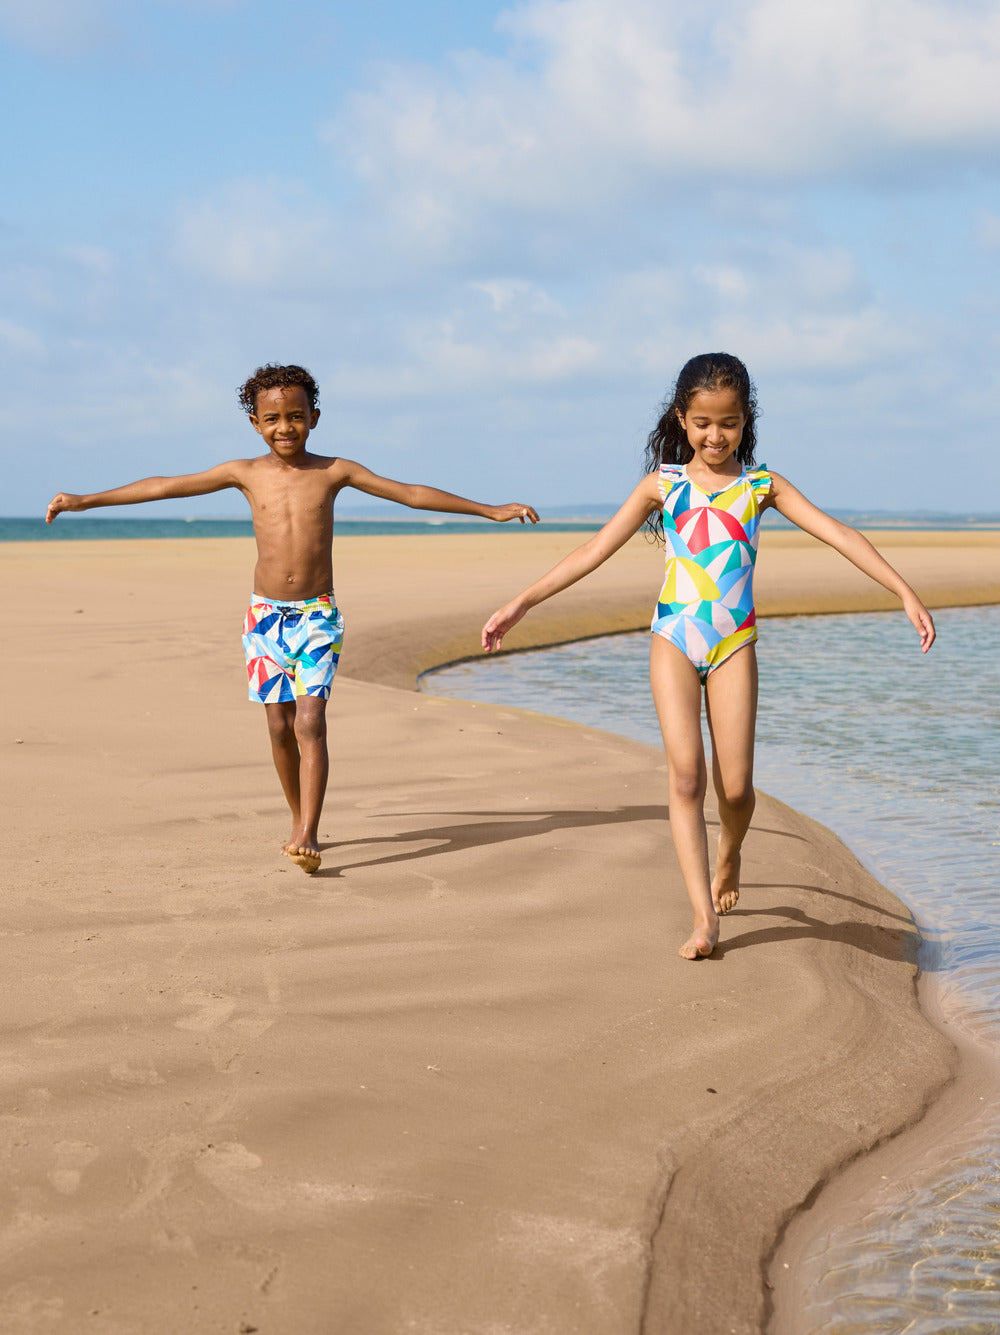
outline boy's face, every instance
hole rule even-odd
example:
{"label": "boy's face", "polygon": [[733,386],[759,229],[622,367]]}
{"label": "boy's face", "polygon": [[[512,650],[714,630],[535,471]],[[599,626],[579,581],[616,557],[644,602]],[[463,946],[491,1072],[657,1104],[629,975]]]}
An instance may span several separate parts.
{"label": "boy's face", "polygon": [[320,415],[319,410],[310,408],[308,395],[301,385],[263,390],[257,396],[255,413],[250,415],[250,422],[262,437],[272,453],[282,459],[292,459],[303,451],[310,431],[315,427]]}

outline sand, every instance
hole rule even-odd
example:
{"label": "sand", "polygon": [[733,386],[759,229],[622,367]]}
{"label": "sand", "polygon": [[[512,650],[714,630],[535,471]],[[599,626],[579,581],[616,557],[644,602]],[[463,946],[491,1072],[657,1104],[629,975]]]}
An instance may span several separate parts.
{"label": "sand", "polygon": [[[666,779],[661,752],[567,722],[414,693],[416,672],[475,653],[482,620],[571,544],[568,535],[485,530],[481,535],[338,539],[336,584],[349,631],[330,712],[334,762],[322,829],[323,869],[307,878],[278,853],[289,824],[270,763],[261,709],[247,704],[238,636],[253,558],[248,540],[4,544],[0,559],[17,629],[2,660],[4,850],[4,1182],[0,1330],[21,1333],[344,1335],[709,1335],[762,1330],[769,1309],[764,1268],[787,1222],[841,1167],[918,1119],[960,1069],[956,1050],[916,1005],[916,933],[906,909],[825,829],[763,796],[745,851],[745,893],[714,959],[691,966],[675,957],[690,917],[664,822]],[[639,538],[590,581],[540,609],[511,635],[512,647],[647,625],[661,556]],[[762,555],[758,601],[763,612],[873,606],[866,585],[804,538],[773,532]],[[891,534],[892,558],[933,604],[1000,600],[981,572],[1000,535]]]}

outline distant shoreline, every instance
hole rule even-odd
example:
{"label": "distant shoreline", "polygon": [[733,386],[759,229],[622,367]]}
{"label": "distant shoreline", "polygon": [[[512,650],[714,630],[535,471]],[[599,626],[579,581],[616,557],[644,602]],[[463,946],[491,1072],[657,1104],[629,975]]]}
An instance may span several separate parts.
{"label": "distant shoreline", "polygon": [[[0,517],[0,542],[22,542],[215,538],[241,538],[253,536],[250,518],[142,517],[94,516],[70,516],[48,526],[41,517]],[[336,519],[336,533],[345,536],[390,536],[497,533],[521,527],[517,525],[497,525],[472,518],[452,519],[436,514],[420,519],[407,512],[398,517],[380,514],[370,518],[348,515]],[[871,530],[977,532],[1000,530],[1000,514],[957,515],[914,512],[854,512],[833,510],[834,516],[853,526]],[[612,506],[600,513],[585,506],[575,515],[562,506],[563,513],[543,519],[534,531],[549,532],[592,532],[599,528],[613,512]],[[766,528],[792,528],[780,515],[766,513],[763,523]]]}

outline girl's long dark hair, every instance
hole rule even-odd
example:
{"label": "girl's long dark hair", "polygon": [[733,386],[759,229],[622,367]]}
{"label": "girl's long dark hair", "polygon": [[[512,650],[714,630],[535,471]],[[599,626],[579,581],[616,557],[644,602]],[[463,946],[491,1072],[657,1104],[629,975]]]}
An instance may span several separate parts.
{"label": "girl's long dark hair", "polygon": [[[745,468],[752,466],[755,459],[758,407],[755,387],[745,365],[737,357],[724,353],[709,353],[692,357],[681,369],[669,400],[663,403],[659,420],[648,438],[645,453],[645,473],[656,471],[664,463],[685,464],[694,456],[679,417],[686,416],[691,399],[700,391],[734,390],[739,397],[746,421],[737,455],[738,462]],[[662,514],[658,509],[647,521],[648,528],[656,537],[662,537]]]}

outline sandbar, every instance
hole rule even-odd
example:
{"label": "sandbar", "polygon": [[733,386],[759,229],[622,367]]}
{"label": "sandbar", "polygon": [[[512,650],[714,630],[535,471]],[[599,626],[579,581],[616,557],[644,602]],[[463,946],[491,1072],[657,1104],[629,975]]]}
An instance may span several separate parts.
{"label": "sandbar", "polygon": [[[658,750],[556,719],[416,693],[417,673],[478,653],[478,628],[492,610],[569,548],[572,535],[484,530],[481,534],[338,538],[335,580],[348,635],[329,713],[333,766],[321,834],[323,868],[307,878],[279,854],[287,830],[259,708],[247,703],[239,634],[253,562],[250,540],[4,543],[0,558],[18,634],[2,660],[4,770],[3,1074],[5,1182],[0,1329],[21,1332],[417,1335],[709,1335],[760,1331],[767,1317],[766,1264],[787,1221],[846,1164],[918,1121],[959,1070],[957,1050],[921,1012],[915,990],[918,937],[908,912],[828,830],[763,795],[745,851],[745,892],[714,958],[692,966],[675,957],[689,917],[668,839],[664,759]],[[539,609],[510,636],[513,648],[647,626],[662,556],[640,537],[589,581]],[[882,606],[850,569],[794,533],[766,535],[757,584],[762,615]],[[891,534],[891,557],[931,605],[1000,601],[996,534]]]}

